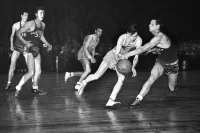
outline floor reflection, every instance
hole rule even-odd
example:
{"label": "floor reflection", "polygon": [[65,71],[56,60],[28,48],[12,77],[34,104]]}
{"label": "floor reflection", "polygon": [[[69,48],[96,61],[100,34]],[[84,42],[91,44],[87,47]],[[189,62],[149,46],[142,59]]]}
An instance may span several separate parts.
{"label": "floor reflection", "polygon": [[118,121],[117,116],[114,111],[111,110],[106,112],[108,116],[109,120],[110,119],[112,127],[110,127],[116,131],[116,133],[123,133],[123,127],[120,123],[119,121],[118,123],[119,119]]}

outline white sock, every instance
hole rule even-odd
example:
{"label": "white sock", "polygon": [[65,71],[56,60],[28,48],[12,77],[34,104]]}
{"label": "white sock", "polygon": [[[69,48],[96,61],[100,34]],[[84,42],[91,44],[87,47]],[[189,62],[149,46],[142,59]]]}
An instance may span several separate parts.
{"label": "white sock", "polygon": [[83,85],[87,85],[86,84],[85,80],[82,81]]}
{"label": "white sock", "polygon": [[115,101],[115,99],[111,98],[109,98],[109,101]]}
{"label": "white sock", "polygon": [[75,83],[78,85],[79,85],[82,83],[80,82]]}
{"label": "white sock", "polygon": [[38,85],[32,85],[32,88],[38,90]]}
{"label": "white sock", "polygon": [[74,73],[72,72],[70,72],[70,76],[74,76]]}
{"label": "white sock", "polygon": [[139,94],[136,98],[140,100],[141,102],[143,98],[141,95],[140,95]]}
{"label": "white sock", "polygon": [[16,90],[20,91],[21,90],[21,86],[18,85],[14,88],[16,88]]}

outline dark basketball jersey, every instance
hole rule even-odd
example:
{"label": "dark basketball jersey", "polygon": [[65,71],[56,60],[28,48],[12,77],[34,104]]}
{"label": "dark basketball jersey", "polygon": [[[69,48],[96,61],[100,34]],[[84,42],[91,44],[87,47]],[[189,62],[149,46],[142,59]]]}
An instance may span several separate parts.
{"label": "dark basketball jersey", "polygon": [[24,37],[25,40],[33,44],[33,46],[38,47],[38,46],[40,43],[40,37],[42,36],[43,32],[42,24],[41,27],[37,27],[35,20],[34,21],[35,25],[35,29],[34,30],[29,32],[27,30],[26,37]]}
{"label": "dark basketball jersey", "polygon": [[[18,51],[19,52],[23,52],[24,50],[24,46],[25,46],[23,42],[17,37],[16,38],[14,45],[14,50]],[[23,38],[26,37],[26,32],[24,32],[21,34]],[[22,27],[22,25],[20,21],[20,26],[18,30]]]}
{"label": "dark basketball jersey", "polygon": [[166,64],[169,64],[175,62],[177,59],[178,61],[177,51],[177,47],[171,44],[171,46],[170,47],[166,49],[160,48],[161,50],[161,54],[158,55],[158,60]]}
{"label": "dark basketball jersey", "polygon": [[37,27],[35,20],[34,21],[35,25],[35,29],[34,30],[29,32],[27,30],[26,37],[24,39],[29,42],[33,44],[33,46],[31,46],[28,50],[27,48],[27,52],[28,52],[32,53],[35,58],[39,53],[39,45],[41,41],[40,40],[41,37],[43,33],[43,28],[41,24],[41,27]]}

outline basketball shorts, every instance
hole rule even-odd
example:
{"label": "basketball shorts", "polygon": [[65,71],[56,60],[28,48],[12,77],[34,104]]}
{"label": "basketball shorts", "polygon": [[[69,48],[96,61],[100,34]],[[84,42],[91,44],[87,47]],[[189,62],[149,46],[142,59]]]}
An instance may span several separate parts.
{"label": "basketball shorts", "polygon": [[119,58],[116,58],[115,55],[115,51],[113,50],[111,50],[104,56],[103,61],[107,63],[107,64],[110,69],[114,69],[116,65],[119,60]]}
{"label": "basketball shorts", "polygon": [[178,60],[172,63],[168,64],[162,63],[161,61],[157,60],[157,62],[159,62],[164,68],[164,70],[165,74],[169,75],[170,74],[174,74],[178,73],[179,69]]}
{"label": "basketball shorts", "polygon": [[21,44],[19,41],[17,44],[16,42],[13,46],[14,50],[19,51],[17,52],[23,53],[24,51],[24,45],[21,41]]}
{"label": "basketball shorts", "polygon": [[30,53],[32,53],[35,58],[39,53],[39,49],[40,51],[39,47],[35,46],[31,46],[30,48],[26,49],[25,48],[25,52]]}
{"label": "basketball shorts", "polygon": [[77,54],[78,60],[89,60],[89,59],[85,53],[83,47],[81,47],[81,48],[78,52],[78,56]]}

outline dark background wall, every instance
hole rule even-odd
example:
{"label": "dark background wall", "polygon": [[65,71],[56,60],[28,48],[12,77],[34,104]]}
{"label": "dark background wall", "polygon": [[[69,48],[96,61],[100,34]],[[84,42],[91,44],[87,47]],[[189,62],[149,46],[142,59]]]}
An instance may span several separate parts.
{"label": "dark background wall", "polygon": [[[165,24],[165,28],[170,36],[173,37],[174,43],[182,47],[183,42],[187,42],[186,47],[192,46],[195,43],[195,50],[198,51],[199,42],[195,42],[199,40],[200,20],[198,17],[198,6],[197,2],[191,1],[178,1],[156,0],[124,0],[119,2],[112,0],[17,0],[2,0],[0,10],[2,17],[0,21],[0,33],[1,59],[4,63],[1,66],[1,72],[7,72],[10,59],[8,56],[9,51],[8,48],[10,44],[9,39],[11,32],[11,28],[13,24],[21,19],[20,16],[21,11],[28,10],[30,13],[29,20],[36,18],[34,14],[36,6],[44,6],[46,14],[44,21],[46,24],[45,35],[46,39],[53,45],[53,52],[47,53],[45,48],[42,48],[41,52],[43,59],[42,67],[44,71],[55,71],[56,56],[59,55],[60,71],[71,70],[81,70],[81,67],[75,56],[82,43],[85,36],[93,33],[95,28],[99,26],[103,27],[103,32],[100,43],[97,50],[101,55],[97,57],[98,63],[93,65],[95,70],[96,69],[106,52],[110,49],[114,47],[119,36],[120,35],[126,32],[127,25],[134,21],[139,24],[139,33],[145,43],[150,40],[152,36],[148,30],[148,26],[151,19],[155,17],[163,19]],[[155,56],[153,55],[149,55],[147,56],[141,56],[137,69],[141,70],[148,70],[154,64]],[[192,58],[192,60],[198,60],[197,56]],[[26,67],[20,64],[19,68]],[[23,65],[23,57],[20,58]],[[63,50],[63,54],[58,54]],[[191,51],[194,53],[198,53],[198,52]],[[185,51],[186,54],[188,51]]]}

